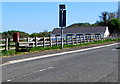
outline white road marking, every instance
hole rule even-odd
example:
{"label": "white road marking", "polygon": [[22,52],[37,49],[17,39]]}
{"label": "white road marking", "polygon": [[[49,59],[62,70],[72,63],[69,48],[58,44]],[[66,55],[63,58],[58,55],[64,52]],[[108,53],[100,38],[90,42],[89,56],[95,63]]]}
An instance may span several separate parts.
{"label": "white road marking", "polygon": [[117,49],[112,49],[113,51]]}
{"label": "white road marking", "polygon": [[45,70],[46,69],[40,69],[42,70],[38,70],[41,72]]}
{"label": "white road marking", "polygon": [[12,80],[7,80],[9,82]]}
{"label": "white road marking", "polygon": [[112,82],[116,82],[118,81],[114,81]]}
{"label": "white road marking", "polygon": [[24,78],[26,75],[23,75]]}
{"label": "white road marking", "polygon": [[54,67],[50,66],[52,67],[48,67],[48,69],[52,69]]}
{"label": "white road marking", "polygon": [[112,44],[101,46],[94,47],[83,49],[71,51],[64,52],[58,53],[47,55],[39,56],[27,58],[17,60],[13,60],[0,65],[1,66],[5,66],[6,65],[18,63],[32,60],[39,59],[43,58],[56,56],[60,55],[73,53],[85,51],[95,49],[106,47],[113,46],[113,45],[117,45],[119,43],[115,43],[113,44]]}

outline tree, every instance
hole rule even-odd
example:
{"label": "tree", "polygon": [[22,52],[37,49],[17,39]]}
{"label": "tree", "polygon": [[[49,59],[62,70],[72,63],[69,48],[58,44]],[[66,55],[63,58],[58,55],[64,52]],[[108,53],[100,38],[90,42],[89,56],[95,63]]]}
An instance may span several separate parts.
{"label": "tree", "polygon": [[97,24],[99,24],[101,26],[108,26],[108,23],[111,19],[116,18],[117,18],[117,12],[107,12],[105,11],[100,14],[102,15],[98,17],[100,17],[100,22],[99,20]]}
{"label": "tree", "polygon": [[37,33],[33,33],[29,36],[32,37],[38,37],[40,35]]}
{"label": "tree", "polygon": [[32,37],[44,37],[42,36],[46,37],[50,36],[50,32],[49,32],[46,30],[44,30],[44,32],[37,33],[33,33],[29,36]]}
{"label": "tree", "polygon": [[20,32],[20,38],[25,38],[29,37],[29,34],[24,32]]}
{"label": "tree", "polygon": [[102,26],[103,22],[97,21],[95,23],[91,25],[92,27],[101,26]]}
{"label": "tree", "polygon": [[16,32],[20,32],[20,38],[24,38],[29,37],[29,34],[21,31],[11,30],[12,31],[7,31],[2,33],[2,37],[3,39],[6,38],[13,38],[13,34]]}
{"label": "tree", "polygon": [[100,17],[99,15],[100,19],[101,17],[102,26],[107,26],[108,20],[108,12],[102,12]]}
{"label": "tree", "polygon": [[67,27],[77,28],[75,27],[86,27],[91,26],[91,24],[87,22],[85,23],[75,23]]}
{"label": "tree", "polygon": [[120,19],[116,18],[112,19],[111,19],[108,24],[108,26],[111,34],[114,30],[119,29],[120,29]]}
{"label": "tree", "polygon": [[114,18],[117,18],[117,13],[113,12],[112,12],[108,14],[108,19],[109,21]]}

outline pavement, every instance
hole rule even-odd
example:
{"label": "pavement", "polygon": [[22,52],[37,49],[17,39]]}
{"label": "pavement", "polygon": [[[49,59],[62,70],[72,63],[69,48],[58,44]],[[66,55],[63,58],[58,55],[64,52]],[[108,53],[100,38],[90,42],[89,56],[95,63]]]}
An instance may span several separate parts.
{"label": "pavement", "polygon": [[[82,52],[71,53],[58,55],[53,57],[49,57],[45,58],[32,60],[8,65],[2,66],[2,81],[5,82],[117,82],[118,80],[118,53],[119,49],[117,48],[120,46],[116,45],[111,45],[113,46],[109,46],[95,49]],[[51,52],[47,51],[44,52],[48,52],[44,54],[44,55],[49,53],[50,54],[57,52],[69,51],[72,50],[79,49],[82,47],[78,47],[69,49],[54,51]],[[43,55],[43,52],[42,53],[36,53],[32,55],[38,56]],[[12,58],[16,59],[14,58],[18,59],[20,57],[18,56]],[[10,58],[7,59],[13,60],[14,59]],[[90,47],[92,47],[91,46],[87,46],[87,48]],[[92,45],[92,46],[96,46],[97,45]],[[104,44],[100,44],[98,45],[102,45]],[[30,56],[32,56],[31,53]],[[27,56],[29,57],[28,54]]]}

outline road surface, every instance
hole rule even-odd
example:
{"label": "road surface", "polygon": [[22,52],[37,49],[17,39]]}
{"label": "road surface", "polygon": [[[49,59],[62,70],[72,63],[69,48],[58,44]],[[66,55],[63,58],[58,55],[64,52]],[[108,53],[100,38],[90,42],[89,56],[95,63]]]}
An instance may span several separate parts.
{"label": "road surface", "polygon": [[119,46],[117,45],[112,46],[103,48],[90,50],[86,51],[69,54],[60,55],[58,56],[50,57],[34,60],[18,63],[2,66],[2,81],[5,82],[117,82],[118,80],[118,53],[119,49],[115,49]]}

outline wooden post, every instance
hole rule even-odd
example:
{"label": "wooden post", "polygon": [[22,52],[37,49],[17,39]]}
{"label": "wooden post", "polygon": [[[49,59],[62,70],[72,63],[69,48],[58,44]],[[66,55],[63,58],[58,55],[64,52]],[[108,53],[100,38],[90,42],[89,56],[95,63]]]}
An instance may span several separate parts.
{"label": "wooden post", "polygon": [[77,38],[77,34],[75,37],[76,37],[75,40],[77,45],[78,43]]}
{"label": "wooden post", "polygon": [[84,35],[84,43],[86,43],[86,35]]}
{"label": "wooden post", "polygon": [[45,47],[45,37],[43,37],[43,47]]}
{"label": "wooden post", "polygon": [[82,42],[83,44],[84,42],[84,35],[82,35],[82,39],[83,37]]}
{"label": "wooden post", "polygon": [[91,33],[88,37],[89,42],[87,43],[91,42]]}
{"label": "wooden post", "polygon": [[8,51],[10,48],[10,38],[8,38]]}
{"label": "wooden post", "polygon": [[28,43],[27,51],[29,52],[30,45],[29,42],[29,37],[27,37],[27,45]]}
{"label": "wooden post", "polygon": [[85,35],[83,35],[83,43],[85,43]]}
{"label": "wooden post", "polygon": [[97,41],[97,35],[95,35],[95,41]]}
{"label": "wooden post", "polygon": [[99,36],[99,40],[101,40],[101,33]]}
{"label": "wooden post", "polygon": [[79,45],[81,42],[81,36],[79,34]]}
{"label": "wooden post", "polygon": [[87,35],[87,43],[89,43],[89,35]]}
{"label": "wooden post", "polygon": [[93,35],[91,35],[91,42],[93,42]]}
{"label": "wooden post", "polygon": [[37,37],[35,37],[35,47],[37,47]]}
{"label": "wooden post", "polygon": [[90,42],[92,42],[92,35],[90,33]]}
{"label": "wooden post", "polygon": [[93,41],[95,42],[95,34],[93,35],[94,39]]}
{"label": "wooden post", "polygon": [[97,36],[97,42],[98,40],[98,34]]}
{"label": "wooden post", "polygon": [[27,40],[29,46],[29,37],[27,37]]}
{"label": "wooden post", "polygon": [[98,35],[98,42],[100,39],[100,35]]}
{"label": "wooden post", "polygon": [[87,35],[87,43],[89,43],[89,35]]}
{"label": "wooden post", "polygon": [[80,43],[83,43],[83,36],[84,35],[80,36]]}
{"label": "wooden post", "polygon": [[58,39],[56,35],[56,44],[58,47]]}
{"label": "wooden post", "polygon": [[6,38],[5,43],[5,49],[7,52],[8,48],[8,38]]}
{"label": "wooden post", "polygon": [[52,47],[52,37],[51,36],[49,37],[50,41],[50,47]]}
{"label": "wooden post", "polygon": [[96,37],[98,37],[97,41],[99,41],[99,35]]}
{"label": "wooden post", "polygon": [[94,33],[94,41],[96,41],[96,35]]}
{"label": "wooden post", "polygon": [[19,42],[16,42],[16,46],[18,46],[16,48],[18,52],[19,50]]}
{"label": "wooden post", "polygon": [[87,35],[87,36],[87,40],[88,38],[87,43],[91,42],[90,41],[89,35]]}
{"label": "wooden post", "polygon": [[29,37],[27,37],[27,42],[29,42]]}
{"label": "wooden post", "polygon": [[97,36],[96,41],[98,41],[98,35],[95,36]]}
{"label": "wooden post", "polygon": [[66,45],[68,45],[68,41],[67,36],[66,34]]}
{"label": "wooden post", "polygon": [[74,44],[74,40],[72,35],[71,38],[72,44]]}
{"label": "wooden post", "polygon": [[85,35],[85,39],[86,43],[88,43],[88,39],[87,35]]}

